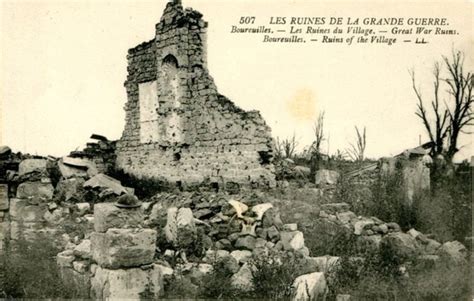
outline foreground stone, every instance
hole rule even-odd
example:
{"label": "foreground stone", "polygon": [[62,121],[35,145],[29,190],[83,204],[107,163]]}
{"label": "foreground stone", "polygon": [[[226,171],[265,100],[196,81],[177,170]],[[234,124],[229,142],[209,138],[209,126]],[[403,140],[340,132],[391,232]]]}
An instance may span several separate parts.
{"label": "foreground stone", "polygon": [[437,250],[436,255],[443,259],[449,263],[454,264],[462,264],[466,263],[466,259],[467,251],[466,247],[461,243],[457,241],[450,241],[452,242],[447,242],[445,243]]}
{"label": "foreground stone", "polygon": [[141,208],[137,208],[123,209],[117,207],[111,203],[102,203],[94,205],[94,228],[96,232],[105,232],[111,228],[138,228],[144,219]]}
{"label": "foreground stone", "polygon": [[245,263],[240,269],[240,270],[231,277],[231,282],[233,287],[236,289],[244,291],[251,291],[253,288],[253,281],[252,270],[251,266],[247,263]]}
{"label": "foreground stone", "polygon": [[113,228],[104,233],[94,233],[91,235],[92,253],[92,257],[101,267],[113,269],[124,267],[135,267],[152,263],[155,252],[155,248],[157,232],[151,229],[119,229]]}
{"label": "foreground stone", "polygon": [[35,182],[24,182],[19,185],[17,189],[17,198],[23,199],[27,199],[32,204],[37,204],[45,202],[49,202],[52,198],[54,193],[54,188],[51,183]]}
{"label": "foreground stone", "polygon": [[34,172],[46,173],[47,171],[47,160],[43,159],[28,159],[21,161],[18,168],[18,172],[20,176],[28,174]]}
{"label": "foreground stone", "polygon": [[147,269],[139,268],[112,270],[97,267],[94,277],[91,280],[91,291],[93,299],[132,299],[136,300],[141,299],[157,299],[162,291],[163,283],[163,276],[161,272],[162,268],[154,264]]}
{"label": "foreground stone", "polygon": [[335,171],[323,169],[322,170],[318,170],[315,176],[315,184],[318,185],[332,185],[336,184],[339,177],[339,172]]}
{"label": "foreground stone", "polygon": [[104,174],[98,174],[93,177],[84,183],[84,187],[87,188],[107,189],[110,189],[114,194],[119,195],[123,194],[127,192],[126,188],[121,185],[120,181],[117,180],[111,177]]}
{"label": "foreground stone", "polygon": [[391,233],[383,237],[380,244],[381,252],[390,258],[397,259],[402,261],[411,258],[416,255],[420,251],[420,247],[418,243],[414,237],[409,234],[404,233],[400,232]]}
{"label": "foreground stone", "polygon": [[282,244],[285,251],[297,251],[305,247],[304,242],[304,237],[302,232],[300,231],[295,231],[289,232],[283,231],[281,232],[280,233],[280,240]]}
{"label": "foreground stone", "polygon": [[56,188],[56,195],[59,200],[69,202],[80,202],[83,198],[84,190],[83,185],[85,181],[83,178],[72,178],[68,179],[61,179]]}
{"label": "foreground stone", "polygon": [[83,241],[74,248],[73,253],[75,256],[80,257],[85,259],[89,259],[91,256],[91,241],[88,239],[84,239]]}
{"label": "foreground stone", "polygon": [[66,179],[77,177],[81,177],[84,178],[88,177],[87,170],[87,168],[79,168],[65,164],[64,164],[63,160],[58,161],[58,165],[61,175]]}
{"label": "foreground stone", "polygon": [[318,272],[309,274],[303,275],[296,278],[293,284],[294,292],[292,300],[297,301],[314,301],[325,300],[328,290],[324,273]]}

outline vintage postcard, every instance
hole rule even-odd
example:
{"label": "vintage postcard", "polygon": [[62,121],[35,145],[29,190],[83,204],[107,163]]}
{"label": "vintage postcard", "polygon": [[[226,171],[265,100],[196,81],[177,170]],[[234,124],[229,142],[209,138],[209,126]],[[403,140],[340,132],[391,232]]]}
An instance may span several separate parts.
{"label": "vintage postcard", "polygon": [[474,105],[473,2],[392,1],[214,0],[95,0],[0,0],[1,43],[0,65],[0,298],[220,299],[367,300],[465,300],[471,299],[472,209]]}

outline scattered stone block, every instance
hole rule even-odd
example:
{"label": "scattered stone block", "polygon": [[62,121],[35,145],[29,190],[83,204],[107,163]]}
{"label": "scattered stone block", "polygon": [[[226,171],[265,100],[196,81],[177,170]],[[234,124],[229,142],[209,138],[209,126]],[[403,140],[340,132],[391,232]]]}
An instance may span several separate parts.
{"label": "scattered stone block", "polygon": [[244,291],[249,291],[253,290],[254,285],[253,284],[253,279],[252,270],[251,266],[247,263],[245,263],[239,270],[238,272],[234,274],[231,278],[231,283],[234,288]]}
{"label": "scattered stone block", "polygon": [[17,189],[17,198],[23,199],[27,199],[30,204],[34,204],[45,203],[50,202],[52,198],[54,193],[54,188],[51,183],[33,182],[24,182],[19,185]]}
{"label": "scattered stone block", "polygon": [[332,185],[336,184],[339,177],[340,176],[338,172],[337,171],[322,169],[316,172],[315,179],[315,184],[318,185]]}
{"label": "scattered stone block", "polygon": [[282,228],[283,231],[297,231],[298,229],[298,227],[296,223],[293,223],[289,224],[284,224]]}
{"label": "scattered stone block", "polygon": [[240,264],[242,264],[248,262],[252,257],[252,252],[247,250],[235,250],[230,253],[230,257],[231,256],[236,259],[236,261]]}
{"label": "scattered stone block", "polygon": [[105,232],[111,228],[137,228],[141,227],[141,223],[143,222],[144,218],[141,208],[134,208],[124,209],[116,207],[113,203],[109,203],[94,204],[94,228],[96,232]]}
{"label": "scattered stone block", "polygon": [[9,204],[8,189],[8,185],[6,184],[0,184],[0,210],[8,210],[9,208]]}
{"label": "scattered stone block", "polygon": [[26,175],[30,173],[37,172],[46,174],[47,172],[47,160],[45,159],[26,159],[22,161],[21,161],[18,168],[18,174],[21,176]]}
{"label": "scattered stone block", "polygon": [[466,247],[461,243],[457,241],[450,241],[452,242],[447,242],[442,245],[438,249],[435,254],[439,256],[439,257],[449,263],[454,264],[464,264],[468,261],[466,261],[467,251]]}
{"label": "scattered stone block", "polygon": [[74,261],[73,264],[73,269],[78,272],[80,273],[84,273],[88,272],[89,268],[89,264],[90,265],[88,261]]}
{"label": "scattered stone block", "polygon": [[91,241],[88,239],[84,239],[83,241],[74,248],[73,253],[76,256],[85,259],[90,259],[91,257]]}
{"label": "scattered stone block", "polygon": [[79,168],[74,166],[68,165],[63,162],[63,160],[59,160],[58,163],[59,170],[63,178],[66,179],[77,177],[86,178],[88,177],[87,168]]}
{"label": "scattered stone block", "polygon": [[135,267],[152,263],[155,252],[157,231],[149,229],[123,229],[111,228],[105,233],[94,233],[91,235],[92,257],[101,267],[113,269],[124,267]]}
{"label": "scattered stone block", "polygon": [[365,219],[357,221],[354,224],[354,234],[357,235],[362,235],[363,231],[364,230],[371,227],[371,226],[375,225],[375,222],[373,220],[369,219]]}
{"label": "scattered stone block", "polygon": [[[276,227],[274,226],[272,226],[266,230],[267,234],[267,237],[273,242],[275,242],[279,240],[280,238],[280,234]],[[294,230],[288,230],[291,231],[296,231],[297,227],[289,227],[291,229],[296,229]],[[292,224],[290,225],[294,225],[296,226],[296,224]]]}
{"label": "scattered stone block", "polygon": [[58,266],[63,267],[72,267],[72,264],[75,259],[75,258],[72,251],[70,250],[65,250],[64,252],[58,253],[56,258]]}
{"label": "scattered stone block", "polygon": [[438,242],[438,241],[431,239],[428,238],[426,243],[424,247],[425,247],[425,253],[428,254],[436,254],[436,251],[441,247],[441,243]]}
{"label": "scattered stone block", "polygon": [[380,246],[381,252],[386,255],[396,260],[403,261],[412,257],[416,255],[420,251],[420,247],[418,243],[415,238],[408,234],[400,232],[394,232],[384,236],[381,241]]}
{"label": "scattered stone block", "polygon": [[163,290],[163,281],[162,268],[154,264],[148,269],[137,268],[113,270],[97,267],[94,276],[91,280],[91,294],[93,299],[107,299],[111,300],[118,299],[128,299],[132,300],[147,299],[158,299]]}
{"label": "scattered stone block", "polygon": [[280,234],[280,242],[282,243],[283,249],[287,251],[289,250],[296,251],[301,249],[305,246],[304,243],[304,237],[302,232],[300,231],[295,231],[289,232],[285,231],[281,231]]}
{"label": "scattered stone block", "polygon": [[256,245],[256,238],[250,235],[245,235],[247,236],[239,237],[237,240],[234,245],[236,247],[234,248],[242,249],[251,250],[255,249]]}
{"label": "scattered stone block", "polygon": [[85,183],[85,179],[81,178],[70,178],[68,179],[61,179],[58,184],[56,188],[56,195],[59,200],[69,202],[76,201],[74,202],[79,202],[83,200],[85,191],[84,192],[83,184]]}
{"label": "scattered stone block", "polygon": [[85,203],[79,203],[75,204],[77,211],[76,211],[79,216],[83,216],[90,211],[90,205],[91,204],[83,202]]}
{"label": "scattered stone block", "polygon": [[346,212],[336,213],[336,216],[338,220],[344,224],[348,224],[357,217],[352,211],[348,211]]}
{"label": "scattered stone block", "polygon": [[9,236],[10,228],[10,223],[6,221],[0,223],[0,241],[2,241]]}
{"label": "scattered stone block", "polygon": [[324,273],[318,272],[314,272],[314,273],[302,275],[296,278],[293,283],[294,292],[292,300],[297,301],[324,300],[328,292],[328,289]]}
{"label": "scattered stone block", "polygon": [[117,180],[111,177],[104,174],[97,174],[83,184],[84,188],[96,188],[101,190],[105,190],[107,189],[111,190],[114,194],[119,195],[123,194],[127,192],[126,188],[121,185],[120,181]]}

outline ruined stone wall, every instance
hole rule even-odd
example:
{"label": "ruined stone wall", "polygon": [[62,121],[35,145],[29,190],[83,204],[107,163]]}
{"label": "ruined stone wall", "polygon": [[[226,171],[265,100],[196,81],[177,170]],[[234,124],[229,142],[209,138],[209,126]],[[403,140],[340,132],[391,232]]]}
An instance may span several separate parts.
{"label": "ruined stone wall", "polygon": [[221,185],[230,182],[246,185],[250,184],[274,186],[274,169],[271,163],[272,153],[272,141],[269,128],[257,111],[244,112],[225,97],[219,94],[212,78],[207,71],[206,44],[206,33],[207,23],[203,21],[200,13],[190,9],[183,9],[179,1],[169,2],[160,21],[156,26],[156,37],[152,41],[144,43],[130,50],[128,56],[128,75],[125,85],[128,97],[126,107],[126,124],[122,137],[117,144],[117,167],[128,173],[141,177],[153,177],[184,185],[200,184],[207,181]]}

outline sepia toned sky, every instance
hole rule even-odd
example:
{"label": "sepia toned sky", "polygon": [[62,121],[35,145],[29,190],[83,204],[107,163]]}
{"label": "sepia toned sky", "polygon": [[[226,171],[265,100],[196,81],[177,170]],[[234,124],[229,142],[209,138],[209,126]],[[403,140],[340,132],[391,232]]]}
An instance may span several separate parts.
{"label": "sepia toned sky", "polygon": [[[420,122],[415,115],[416,103],[408,70],[414,68],[424,96],[431,96],[432,71],[433,63],[456,48],[467,53],[466,68],[473,71],[472,3],[460,1],[448,4],[419,1],[411,3],[354,1],[337,2],[274,0],[243,1],[183,0],[183,5],[200,11],[208,22],[208,68],[220,91],[245,110],[258,109],[271,127],[273,137],[285,138],[295,134],[301,149],[312,142],[314,122],[320,112],[325,110],[325,133],[329,138],[322,147],[330,153],[347,149],[355,137],[354,126],[367,127],[367,156],[374,158],[398,154],[406,148],[417,146],[420,134],[424,142],[427,136]],[[0,144],[10,145],[15,151],[61,156],[84,145],[92,133],[104,134],[110,139],[119,139],[124,125],[126,94],[123,86],[126,76],[126,54],[128,49],[154,37],[154,27],[160,18],[167,1],[153,0],[140,1],[118,0],[24,0],[4,1],[0,2],[1,37],[0,74],[0,99],[1,103]],[[271,16],[332,17],[445,17],[459,35],[430,37],[428,44],[420,45],[401,43],[393,45],[287,44],[262,43],[262,35],[230,34],[231,25],[237,25],[240,16],[256,16],[256,25],[266,25]],[[473,155],[472,137],[465,135],[460,142],[464,147],[457,158],[462,159]]]}

